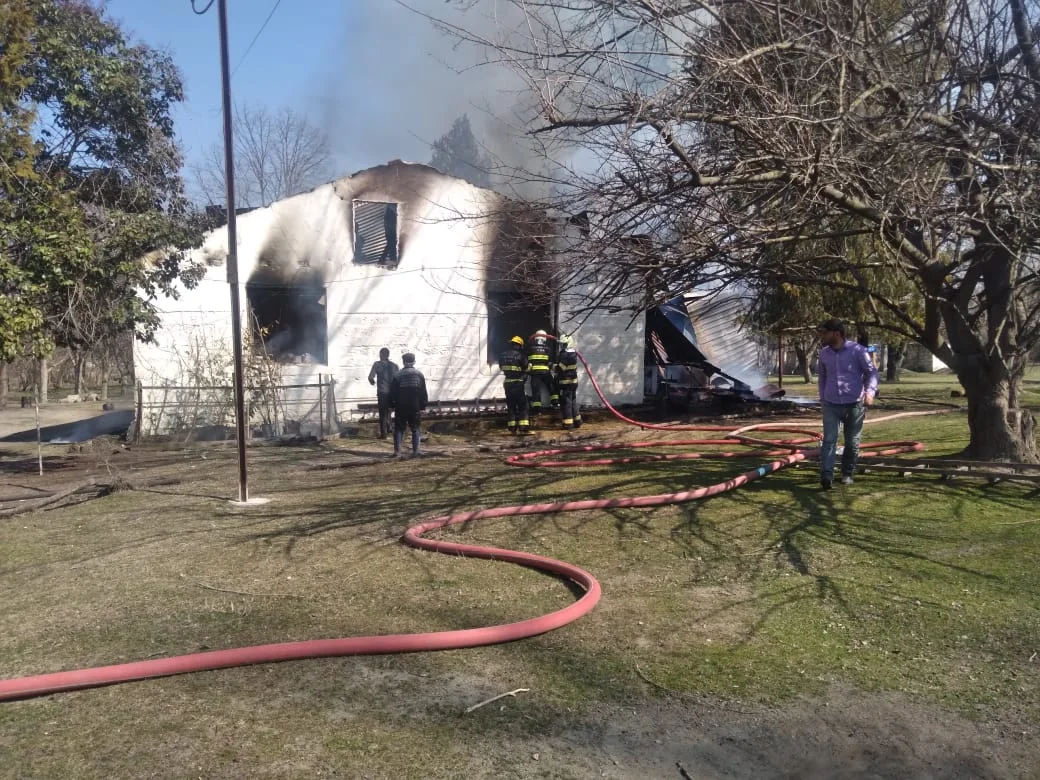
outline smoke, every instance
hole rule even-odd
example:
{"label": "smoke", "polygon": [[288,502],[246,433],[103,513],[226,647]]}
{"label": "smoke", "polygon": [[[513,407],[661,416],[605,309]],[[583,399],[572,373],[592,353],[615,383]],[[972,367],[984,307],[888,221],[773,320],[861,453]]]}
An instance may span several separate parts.
{"label": "smoke", "polygon": [[[397,159],[424,163],[430,160],[432,143],[447,131],[458,116],[467,113],[477,139],[494,161],[493,180],[501,192],[529,197],[545,196],[546,153],[524,132],[535,115],[536,101],[518,76],[505,65],[485,64],[496,56],[492,50],[461,41],[438,28],[433,19],[453,24],[488,40],[502,40],[523,21],[514,5],[506,3],[447,3],[443,0],[356,0],[345,5],[345,27],[340,52],[329,64],[322,96],[321,116],[339,166],[345,174]],[[536,172],[535,182],[526,174]]]}

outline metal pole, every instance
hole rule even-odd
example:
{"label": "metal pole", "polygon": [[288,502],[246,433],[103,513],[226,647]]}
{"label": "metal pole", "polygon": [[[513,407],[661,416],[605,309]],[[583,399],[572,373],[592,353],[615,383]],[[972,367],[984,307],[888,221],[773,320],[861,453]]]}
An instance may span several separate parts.
{"label": "metal pole", "polygon": [[778,348],[778,387],[782,389],[783,387],[783,368],[784,358],[782,333],[778,330],[777,334]]}
{"label": "metal pole", "polygon": [[231,102],[226,0],[218,0],[218,12],[221,62],[227,216],[227,237],[228,241],[227,274],[231,297],[232,335],[234,358],[234,381],[239,469],[239,502],[248,502],[247,466],[246,461],[246,428],[239,282],[237,258],[237,232],[235,206],[232,112]]}

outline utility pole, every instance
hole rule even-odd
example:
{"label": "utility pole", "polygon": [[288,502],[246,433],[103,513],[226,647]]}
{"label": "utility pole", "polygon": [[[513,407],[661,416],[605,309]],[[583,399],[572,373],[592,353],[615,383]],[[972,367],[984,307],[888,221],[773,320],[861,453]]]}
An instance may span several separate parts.
{"label": "utility pole", "polygon": [[232,335],[234,359],[234,383],[239,470],[239,502],[245,503],[249,501],[247,475],[246,452],[247,422],[245,416],[242,335],[241,331],[240,292],[237,253],[237,231],[235,207],[236,202],[234,181],[233,138],[226,0],[217,0],[219,27],[223,108],[223,120],[227,214],[227,231],[228,249],[226,270],[231,299]]}

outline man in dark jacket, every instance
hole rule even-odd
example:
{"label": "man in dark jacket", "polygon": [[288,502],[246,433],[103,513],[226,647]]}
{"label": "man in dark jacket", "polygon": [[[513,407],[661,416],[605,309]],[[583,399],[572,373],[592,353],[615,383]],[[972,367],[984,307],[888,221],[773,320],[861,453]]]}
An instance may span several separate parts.
{"label": "man in dark jacket", "polygon": [[369,383],[376,386],[379,418],[379,439],[386,439],[391,430],[391,409],[389,401],[390,383],[399,370],[397,364],[389,360],[390,350],[384,347],[379,351],[379,360],[373,364],[368,377]]}
{"label": "man in dark jacket", "polygon": [[525,385],[528,369],[528,362],[524,350],[524,340],[519,336],[514,336],[507,347],[499,356],[498,360],[500,369],[504,375],[504,388],[508,413],[507,427],[513,433],[525,434],[530,432],[530,423],[528,413],[528,401],[525,389]]}
{"label": "man in dark jacket", "polygon": [[569,336],[563,335],[558,342],[558,355],[556,365],[556,377],[559,388],[562,426],[566,429],[578,428],[583,424],[576,398],[576,394],[578,378],[578,357],[574,340]]}
{"label": "man in dark jacket", "polygon": [[425,409],[428,403],[428,394],[424,375],[415,368],[415,356],[410,352],[401,356],[404,367],[391,379],[390,392],[390,402],[394,410],[394,456],[400,455],[404,429],[411,428],[412,450],[413,457],[420,455],[420,423],[421,411]]}

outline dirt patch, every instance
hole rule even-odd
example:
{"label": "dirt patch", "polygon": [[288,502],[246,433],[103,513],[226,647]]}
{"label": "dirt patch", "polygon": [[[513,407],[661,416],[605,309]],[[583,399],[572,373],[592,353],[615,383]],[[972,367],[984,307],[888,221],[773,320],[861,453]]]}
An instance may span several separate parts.
{"label": "dirt patch", "polygon": [[[1036,727],[1010,714],[998,724],[970,720],[923,705],[900,693],[867,693],[843,685],[832,685],[823,696],[802,698],[777,707],[681,695],[631,703],[602,705],[572,716],[560,713],[549,737],[505,737],[498,750],[513,757],[515,763],[498,778],[608,778],[618,780],[759,778],[880,780],[999,778],[1035,778],[1039,752],[1035,746]],[[502,693],[489,687],[489,682],[463,675],[436,681],[437,694],[391,698],[402,716],[457,717],[459,722],[480,721],[494,729],[511,720],[522,723],[537,692],[520,690],[468,713],[467,709]],[[359,694],[377,696],[389,689],[414,692],[415,676],[393,670],[364,668],[356,680]]]}
{"label": "dirt patch", "polygon": [[621,778],[897,778],[1031,777],[1037,756],[1027,729],[1011,735],[1008,729],[975,723],[923,707],[903,696],[868,694],[836,686],[825,697],[800,700],[784,707],[768,708],[703,700],[612,708],[601,711],[587,727],[550,740],[538,761],[555,763],[562,772],[585,766],[591,773],[575,775]]}

